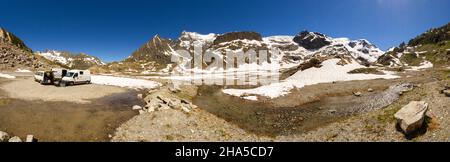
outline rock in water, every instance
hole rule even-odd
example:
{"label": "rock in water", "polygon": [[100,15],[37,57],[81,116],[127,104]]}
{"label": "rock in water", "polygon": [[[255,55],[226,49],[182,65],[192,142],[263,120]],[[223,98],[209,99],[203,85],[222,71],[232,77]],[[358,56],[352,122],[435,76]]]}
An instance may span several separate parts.
{"label": "rock in water", "polygon": [[181,90],[174,87],[170,87],[168,88],[170,92],[175,93],[179,93]]}
{"label": "rock in water", "polygon": [[0,131],[0,142],[7,142],[8,141],[10,137],[8,133]]}
{"label": "rock in water", "polygon": [[444,90],[443,93],[448,97],[450,97],[450,90]]}
{"label": "rock in water", "polygon": [[11,138],[10,137],[9,142],[22,142],[22,139],[21,141],[20,137],[15,136]]}
{"label": "rock in water", "polygon": [[132,110],[142,110],[142,107],[138,105],[136,105],[132,107]]}
{"label": "rock in water", "polygon": [[353,94],[358,97],[359,97],[363,94],[360,92],[354,92]]}
{"label": "rock in water", "polygon": [[139,99],[143,99],[143,94],[137,94],[137,98]]}
{"label": "rock in water", "polygon": [[412,101],[407,105],[402,108],[394,115],[396,119],[398,124],[405,134],[409,134],[415,131],[423,126],[424,122],[425,115],[428,109],[428,104],[423,101]]}

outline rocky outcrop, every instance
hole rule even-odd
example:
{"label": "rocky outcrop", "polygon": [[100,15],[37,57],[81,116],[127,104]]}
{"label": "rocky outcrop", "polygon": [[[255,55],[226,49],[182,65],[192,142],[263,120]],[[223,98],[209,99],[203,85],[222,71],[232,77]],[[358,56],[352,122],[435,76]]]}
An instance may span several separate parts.
{"label": "rocky outcrop", "polygon": [[446,84],[445,86],[444,84],[444,89],[440,92],[443,94],[448,97],[450,97],[450,84]]}
{"label": "rocky outcrop", "polygon": [[416,131],[421,128],[424,124],[424,121],[426,113],[428,109],[428,104],[423,101],[412,101],[407,105],[402,108],[394,115],[398,125],[406,135],[410,134]]}
{"label": "rocky outcrop", "polygon": [[32,50],[26,46],[24,42],[23,41],[13,34],[2,28],[0,28],[0,44],[7,44],[15,46],[23,50],[28,52],[32,52]]}
{"label": "rocky outcrop", "polygon": [[10,138],[8,142],[24,142],[19,138],[21,137],[15,136],[11,138]]}
{"label": "rocky outcrop", "polygon": [[[41,57],[37,56],[34,55],[17,47],[5,44],[0,44],[0,69],[14,69],[18,68],[27,69],[43,69],[48,68],[53,66],[50,61],[47,60]],[[55,67],[60,67],[56,65],[55,65]]]}
{"label": "rocky outcrop", "polygon": [[152,40],[148,42],[140,48],[133,53],[126,61],[137,61],[135,62],[144,61],[151,61],[162,64],[167,64],[171,63],[171,57],[169,53],[173,51],[171,46],[172,42],[171,40],[161,38],[159,35],[155,35]]}
{"label": "rocky outcrop", "polygon": [[233,32],[222,34],[224,35],[217,36],[217,38],[215,39],[213,44],[216,45],[217,45],[224,42],[229,42],[235,40],[245,40],[243,39],[249,40],[253,40],[262,41],[262,37],[261,34],[254,32],[246,31],[242,31],[244,32]]}
{"label": "rocky outcrop", "polygon": [[[0,142],[23,142],[21,138],[17,136],[15,136],[11,137],[8,133],[1,131],[0,132]],[[35,136],[33,135],[27,135],[26,137],[26,141],[24,142],[37,142],[37,139],[33,137]]]}
{"label": "rocky outcrop", "polygon": [[450,97],[450,90],[444,90],[443,93],[448,97]]}
{"label": "rocky outcrop", "polygon": [[0,142],[7,142],[8,141],[10,137],[8,133],[1,131],[0,132]]}
{"label": "rocky outcrop", "polygon": [[51,67],[59,67],[58,65],[54,65],[51,61],[41,57],[33,54],[31,49],[28,48],[19,38],[12,34],[1,28],[0,29],[0,69],[6,69],[4,70],[21,68],[22,69],[47,69]]}
{"label": "rocky outcrop", "polygon": [[161,87],[160,89],[150,90],[148,94],[144,99],[144,100],[146,104],[144,107],[138,106],[137,105],[133,107],[133,110],[138,110],[140,114],[147,113],[151,113],[157,111],[162,111],[170,109],[179,110],[188,113],[197,108],[197,106],[192,104],[191,102],[185,99],[183,99],[173,94],[180,92],[178,91],[180,90],[175,91],[173,91],[177,89],[172,87],[171,88],[167,87]]}
{"label": "rocky outcrop", "polygon": [[314,49],[318,49],[325,46],[330,45],[331,43],[326,36],[320,33],[314,32],[303,31],[296,36],[294,38],[294,42],[298,43],[298,45],[310,50]]}

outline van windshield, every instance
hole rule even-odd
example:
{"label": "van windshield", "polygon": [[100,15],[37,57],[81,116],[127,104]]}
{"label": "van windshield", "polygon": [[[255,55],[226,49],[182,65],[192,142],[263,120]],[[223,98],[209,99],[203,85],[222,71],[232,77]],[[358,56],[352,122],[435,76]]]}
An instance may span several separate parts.
{"label": "van windshield", "polygon": [[68,72],[65,77],[71,77],[76,73],[73,72]]}

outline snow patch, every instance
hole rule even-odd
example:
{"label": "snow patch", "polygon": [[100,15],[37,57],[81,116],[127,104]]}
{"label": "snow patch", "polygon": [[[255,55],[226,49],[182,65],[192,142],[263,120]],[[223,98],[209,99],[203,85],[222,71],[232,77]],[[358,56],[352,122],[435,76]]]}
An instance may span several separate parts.
{"label": "snow patch", "polygon": [[248,96],[246,97],[241,97],[244,99],[248,100],[257,101],[258,100],[257,96]]}
{"label": "snow patch", "polygon": [[108,76],[96,75],[92,75],[91,78],[91,82],[95,84],[106,85],[116,86],[129,88],[142,89],[152,89],[161,86],[161,84],[156,82],[142,79],[135,79],[122,77]]}
{"label": "snow patch", "polygon": [[17,77],[7,74],[0,73],[0,78],[14,79]]}
{"label": "snow patch", "polygon": [[425,61],[421,63],[420,66],[411,66],[411,69],[407,69],[407,70],[414,71],[419,71],[423,69],[433,68],[432,67],[434,66],[431,62],[427,61]]}
{"label": "snow patch", "polygon": [[48,51],[46,52],[39,52],[35,53],[37,54],[44,57],[45,58],[51,61],[55,61],[65,65],[69,63],[69,62],[65,57],[61,56],[62,53],[58,51]]}
{"label": "snow patch", "polygon": [[383,75],[369,74],[348,74],[349,71],[359,68],[365,67],[354,61],[352,63],[342,66],[336,64],[341,60],[339,59],[331,59],[323,62],[321,68],[312,68],[302,71],[300,71],[283,81],[252,89],[224,89],[223,92],[227,94],[240,97],[246,95],[258,95],[268,97],[273,99],[290,93],[291,90],[295,88],[301,88],[305,86],[310,85],[321,83],[328,83],[336,81],[366,80],[377,79],[379,78],[390,79],[398,78],[399,77],[391,73]]}
{"label": "snow patch", "polygon": [[32,71],[24,69],[17,69],[16,72],[23,73],[28,73],[32,72]]}

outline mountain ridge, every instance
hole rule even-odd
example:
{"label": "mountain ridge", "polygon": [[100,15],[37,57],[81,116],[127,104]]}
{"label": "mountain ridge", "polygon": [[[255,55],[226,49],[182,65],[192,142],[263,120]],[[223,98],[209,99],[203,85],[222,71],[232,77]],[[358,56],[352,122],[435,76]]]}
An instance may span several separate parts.
{"label": "mountain ridge", "polygon": [[[170,59],[170,56],[175,55],[177,50],[181,49],[190,51],[193,54],[193,46],[202,44],[204,50],[209,50],[216,53],[222,53],[222,55],[227,51],[231,50],[236,52],[240,50],[245,51],[252,49],[257,51],[263,49],[263,50],[280,49],[282,52],[278,61],[288,68],[288,64],[298,64],[314,57],[333,57],[344,56],[349,57],[363,64],[369,64],[375,62],[384,52],[377,47],[365,39],[355,40],[351,40],[347,38],[332,38],[317,32],[310,32],[304,31],[294,36],[276,36],[262,37],[259,33],[251,31],[232,32],[221,34],[209,33],[211,34],[202,34],[194,32],[183,31],[177,40],[161,38],[158,34],[134,52],[131,56],[124,60],[111,63],[101,67],[96,67],[96,69],[110,70],[115,72],[124,70],[130,72],[157,72],[168,69],[173,70],[173,64]],[[324,43],[320,41],[326,41],[329,43]],[[316,37],[321,37],[321,39],[316,39]],[[209,64],[204,62],[204,66]],[[148,69],[144,66],[150,66]]]}

